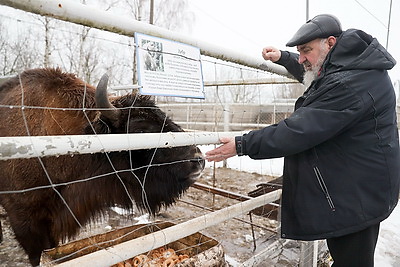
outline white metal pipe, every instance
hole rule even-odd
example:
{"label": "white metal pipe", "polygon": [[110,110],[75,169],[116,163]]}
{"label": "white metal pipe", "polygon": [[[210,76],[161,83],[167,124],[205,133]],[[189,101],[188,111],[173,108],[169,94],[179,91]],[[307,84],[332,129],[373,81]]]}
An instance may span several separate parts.
{"label": "white metal pipe", "polygon": [[255,68],[290,77],[290,75],[284,67],[262,59],[260,58],[240,53],[235,50],[218,46],[175,32],[129,18],[116,15],[112,13],[98,9],[94,7],[66,0],[0,0],[0,4],[5,5],[26,11],[59,19],[72,22],[90,27],[101,29],[132,37],[135,32],[141,33],[172,40],[192,45],[200,48],[201,54]]}
{"label": "white metal pipe", "polygon": [[[254,123],[235,123],[229,122],[229,127],[239,127],[251,129],[258,128],[264,128],[271,125],[272,124]],[[191,128],[188,126],[214,126],[216,125],[215,122],[200,122],[182,121],[173,121],[179,125],[183,125],[186,124],[186,126],[189,130]],[[224,131],[226,131],[225,128],[225,122],[223,122],[220,124],[221,128],[223,124],[224,127]]]}
{"label": "white metal pipe", "polygon": [[[298,84],[299,82],[295,80],[289,78],[281,77],[275,77],[273,78],[264,78],[256,79],[236,80],[232,80],[210,81],[204,81],[204,85],[205,87],[218,86],[223,86],[246,85],[250,85],[273,84]],[[110,90],[128,90],[137,89],[141,87],[137,84],[133,84],[131,85],[126,85],[114,86],[110,87]],[[0,77],[0,82],[2,78],[3,77]],[[10,76],[8,77],[12,77],[14,76]]]}
{"label": "white metal pipe", "polygon": [[242,132],[197,132],[179,132],[157,133],[129,134],[86,135],[42,136],[26,136],[0,137],[0,160],[13,159],[63,155],[67,154],[71,155],[104,152],[134,150],[156,148],[165,148],[190,145],[198,145],[219,144],[219,136],[232,136],[241,135]]}
{"label": "white metal pipe", "polygon": [[244,79],[238,80],[230,80],[210,81],[206,81],[204,82],[204,86],[223,86],[244,85],[253,85],[274,84],[299,84],[299,82],[298,81],[291,78],[279,77],[272,77],[270,78],[249,79],[242,80]]}
{"label": "white metal pipe", "polygon": [[128,90],[139,89],[140,87],[139,85],[135,84],[131,85],[125,85],[117,86],[113,86],[108,89],[112,90]]}
{"label": "white metal pipe", "polygon": [[233,205],[217,211],[206,214],[177,225],[125,242],[106,249],[107,250],[100,250],[84,256],[56,265],[60,267],[91,266],[96,266],[100,267],[113,265],[123,260],[126,260],[135,256],[149,251],[180,239],[212,226],[246,213],[258,207],[262,206],[279,199],[281,195],[281,190],[277,190],[261,196]]}
{"label": "white metal pipe", "polygon": [[[221,103],[217,105],[214,103],[198,103],[194,102],[178,103],[170,103],[160,102],[156,104],[158,105],[156,106],[165,108],[170,107],[184,107],[189,105],[196,108],[199,107],[206,107],[210,108],[213,107],[218,106],[222,109],[223,106],[228,103]],[[274,106],[281,107],[289,107],[291,111],[293,110],[294,106],[295,99],[285,99],[284,98],[285,102],[278,102],[262,104],[246,103],[246,107],[270,107],[273,109]],[[243,103],[229,103],[229,104],[230,106],[243,107]]]}

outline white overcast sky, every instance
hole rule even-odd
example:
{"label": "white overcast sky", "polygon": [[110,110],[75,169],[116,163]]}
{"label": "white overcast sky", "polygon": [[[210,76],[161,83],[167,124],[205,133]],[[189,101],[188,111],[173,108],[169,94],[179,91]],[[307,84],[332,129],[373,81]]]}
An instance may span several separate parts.
{"label": "white overcast sky", "polygon": [[[196,15],[196,21],[191,34],[195,38],[200,39],[226,47],[240,50],[244,53],[260,57],[262,48],[267,45],[272,45],[280,49],[286,49],[293,52],[296,48],[286,48],[285,44],[306,20],[306,0],[250,0],[246,1],[240,0],[188,0],[191,10]],[[376,37],[381,44],[386,47],[390,0],[309,0],[309,19],[319,14],[326,13],[332,14],[338,17],[342,24],[343,29],[355,28],[360,29]],[[400,80],[400,0],[393,0],[390,26],[388,50],[398,63],[394,69],[389,72],[393,80]]]}

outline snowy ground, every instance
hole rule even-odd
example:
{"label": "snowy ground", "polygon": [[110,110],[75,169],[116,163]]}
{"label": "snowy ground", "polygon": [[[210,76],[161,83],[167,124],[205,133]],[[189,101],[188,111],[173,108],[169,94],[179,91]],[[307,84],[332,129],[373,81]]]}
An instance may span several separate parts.
{"label": "snowy ground", "polygon": [[[375,255],[375,266],[380,267],[391,267],[400,266],[400,254],[399,250],[400,246],[400,204],[399,204],[389,218],[382,222],[381,224],[379,237]],[[235,157],[228,159],[227,167],[241,171],[254,172],[267,175],[278,176],[282,174],[283,159],[282,158],[270,160],[253,160],[245,156],[243,157]],[[203,153],[213,148],[213,146],[204,146],[201,148]],[[222,163],[218,163],[215,167],[222,166]]]}
{"label": "snowy ground", "polygon": [[398,205],[394,211],[389,217],[389,218],[382,222],[377,246],[375,256],[375,265],[378,267],[389,267],[400,266],[400,254],[399,250],[400,246],[400,206]]}

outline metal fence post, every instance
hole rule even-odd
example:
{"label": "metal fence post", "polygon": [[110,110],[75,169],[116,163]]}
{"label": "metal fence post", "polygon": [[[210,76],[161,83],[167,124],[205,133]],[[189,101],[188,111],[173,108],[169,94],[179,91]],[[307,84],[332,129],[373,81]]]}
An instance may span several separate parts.
{"label": "metal fence post", "polygon": [[230,115],[229,113],[230,109],[230,105],[227,103],[225,103],[224,106],[224,111],[223,109],[224,115],[224,129],[222,129],[226,132],[230,131]]}
{"label": "metal fence post", "polygon": [[318,241],[314,241],[306,242],[302,241],[300,245],[300,259],[299,266],[302,267],[317,267],[317,263],[318,245]]}

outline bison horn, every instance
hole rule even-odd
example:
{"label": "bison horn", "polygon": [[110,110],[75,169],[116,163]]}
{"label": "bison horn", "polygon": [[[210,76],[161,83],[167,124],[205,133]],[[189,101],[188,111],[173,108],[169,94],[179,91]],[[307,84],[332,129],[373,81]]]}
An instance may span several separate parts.
{"label": "bison horn", "polygon": [[96,106],[98,108],[104,108],[104,110],[101,110],[101,114],[113,122],[117,122],[120,112],[120,110],[116,109],[111,103],[108,97],[107,90],[108,79],[108,75],[104,74],[101,78],[97,86],[95,94]]}

